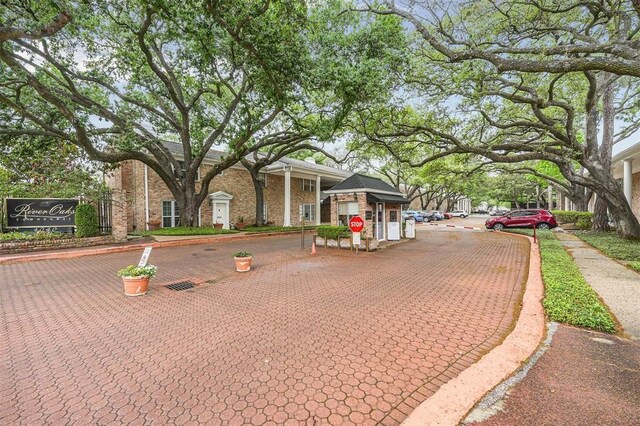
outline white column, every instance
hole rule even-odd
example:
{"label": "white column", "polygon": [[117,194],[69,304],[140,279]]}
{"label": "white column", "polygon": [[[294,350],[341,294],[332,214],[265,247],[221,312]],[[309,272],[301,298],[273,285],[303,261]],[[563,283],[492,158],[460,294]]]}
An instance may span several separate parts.
{"label": "white column", "polygon": [[623,184],[624,194],[630,206],[632,201],[632,182],[633,178],[632,174],[633,160],[631,159],[627,159],[623,161]]}
{"label": "white column", "polygon": [[[553,192],[552,187],[550,184],[547,189],[548,207],[549,211],[553,209]],[[561,208],[559,205],[558,208]]]}
{"label": "white column", "polygon": [[289,168],[285,168],[284,196],[284,215],[283,226],[291,226],[291,172]]}
{"label": "white column", "polygon": [[315,211],[316,225],[320,225],[321,223],[321,176],[317,175],[319,176],[316,176],[316,202]]}

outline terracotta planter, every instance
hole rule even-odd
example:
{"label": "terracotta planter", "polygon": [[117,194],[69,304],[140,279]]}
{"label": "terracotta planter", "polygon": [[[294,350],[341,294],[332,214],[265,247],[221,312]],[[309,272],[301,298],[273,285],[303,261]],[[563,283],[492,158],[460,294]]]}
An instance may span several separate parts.
{"label": "terracotta planter", "polygon": [[122,277],[124,286],[124,291],[126,296],[135,296],[144,295],[148,291],[148,287],[150,278],[143,276],[139,276],[137,277]]}
{"label": "terracotta planter", "polygon": [[240,223],[240,222],[235,224],[235,228],[238,230],[244,230],[246,228],[247,224],[245,223]]}
{"label": "terracotta planter", "polygon": [[221,223],[214,223],[213,226],[215,229],[221,229],[223,228],[223,224]]}
{"label": "terracotta planter", "polygon": [[250,270],[252,262],[252,257],[234,257],[235,262],[236,266],[236,270],[239,272],[246,272]]}
{"label": "terracotta planter", "polygon": [[150,230],[156,230],[160,228],[161,222],[157,221],[149,221],[151,222],[147,222],[148,228]]}

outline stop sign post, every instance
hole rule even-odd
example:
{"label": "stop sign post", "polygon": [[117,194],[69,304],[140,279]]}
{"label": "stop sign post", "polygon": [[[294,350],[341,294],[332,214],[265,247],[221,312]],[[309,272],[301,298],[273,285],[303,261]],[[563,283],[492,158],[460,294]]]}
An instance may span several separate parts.
{"label": "stop sign post", "polygon": [[349,227],[352,232],[352,241],[356,248],[356,253],[357,255],[360,243],[360,233],[364,228],[364,220],[359,216],[355,216],[350,219],[348,223]]}

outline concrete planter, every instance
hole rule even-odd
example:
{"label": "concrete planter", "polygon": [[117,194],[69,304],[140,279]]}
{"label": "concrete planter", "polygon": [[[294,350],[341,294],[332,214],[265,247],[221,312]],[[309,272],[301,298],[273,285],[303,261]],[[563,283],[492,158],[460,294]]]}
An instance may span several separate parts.
{"label": "concrete planter", "polygon": [[[339,240],[317,236],[317,244],[328,248],[332,248],[347,249],[356,248],[352,244],[350,237],[340,238]],[[378,246],[378,239],[369,239],[368,251],[373,251],[377,250]],[[363,237],[359,246],[359,250],[366,251],[367,249],[367,240]]]}

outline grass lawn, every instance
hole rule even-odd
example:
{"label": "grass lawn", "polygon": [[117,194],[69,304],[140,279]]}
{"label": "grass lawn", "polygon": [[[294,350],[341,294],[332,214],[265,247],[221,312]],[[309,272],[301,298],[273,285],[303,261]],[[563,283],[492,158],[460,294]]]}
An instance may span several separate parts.
{"label": "grass lawn", "polygon": [[589,244],[595,247],[608,256],[615,259],[634,262],[637,268],[640,264],[640,240],[631,240],[622,238],[613,232],[604,233],[588,232],[576,232],[577,236]]}
{"label": "grass lawn", "polygon": [[[615,332],[615,322],[607,309],[602,303],[593,289],[588,285],[574,261],[551,231],[536,231],[540,248],[542,276],[545,287],[545,294],[543,305],[547,316],[550,320],[606,332]],[[532,236],[533,232],[529,230],[518,230],[514,232]]]}
{"label": "grass lawn", "polygon": [[[301,231],[301,227],[297,226],[283,227],[285,226],[259,226],[257,227],[248,227],[244,229],[245,232],[250,233],[259,233],[278,232],[282,232]],[[305,225],[304,230],[311,230],[316,228],[316,225],[308,225],[310,226]]]}
{"label": "grass lawn", "polygon": [[207,235],[230,234],[239,232],[235,230],[218,229],[210,227],[174,227],[172,228],[161,228],[156,230],[136,232],[132,235],[149,236],[157,235],[160,236],[184,236]]}

